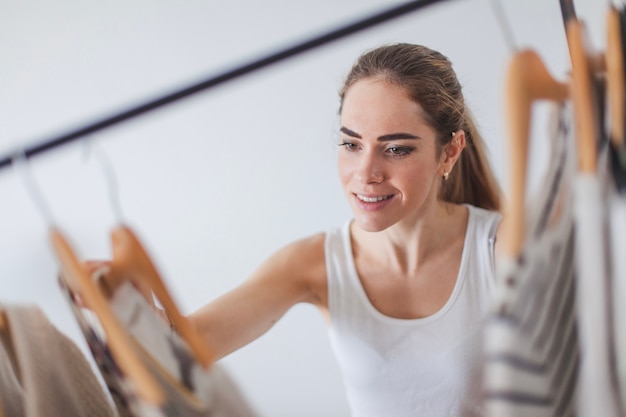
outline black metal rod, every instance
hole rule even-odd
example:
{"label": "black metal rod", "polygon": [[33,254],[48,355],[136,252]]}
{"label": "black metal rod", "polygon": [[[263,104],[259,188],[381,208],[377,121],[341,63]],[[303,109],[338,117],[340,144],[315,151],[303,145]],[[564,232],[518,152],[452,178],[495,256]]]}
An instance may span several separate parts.
{"label": "black metal rod", "polygon": [[563,22],[566,26],[570,20],[575,20],[577,17],[573,0],[559,0]]}
{"label": "black metal rod", "polygon": [[[22,150],[24,155],[29,158],[86,136],[179,100],[231,80],[304,52],[379,24],[404,15],[430,5],[445,1],[443,0],[416,0],[392,8],[321,35],[236,68],[227,71],[190,86],[104,118],[58,136],[43,140]],[[0,169],[12,164],[13,154],[0,157]]]}

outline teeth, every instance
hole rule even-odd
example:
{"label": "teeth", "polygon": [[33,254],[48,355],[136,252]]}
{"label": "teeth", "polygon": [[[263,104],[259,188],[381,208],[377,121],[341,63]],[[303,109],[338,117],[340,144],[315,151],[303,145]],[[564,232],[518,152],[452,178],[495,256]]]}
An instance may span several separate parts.
{"label": "teeth", "polygon": [[382,201],[387,199],[391,197],[389,196],[369,197],[363,196],[358,194],[356,195],[358,199],[364,202],[371,203]]}

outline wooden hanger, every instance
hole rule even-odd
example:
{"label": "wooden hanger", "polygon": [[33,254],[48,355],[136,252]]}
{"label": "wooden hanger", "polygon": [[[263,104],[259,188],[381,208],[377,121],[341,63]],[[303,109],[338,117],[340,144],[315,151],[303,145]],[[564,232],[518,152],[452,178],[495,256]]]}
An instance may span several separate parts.
{"label": "wooden hanger", "polygon": [[206,342],[202,340],[198,332],[189,319],[182,315],[165,283],[137,235],[122,219],[114,172],[112,166],[101,148],[95,154],[104,174],[109,194],[111,205],[118,224],[111,232],[111,242],[113,258],[109,266],[109,271],[101,278],[110,292],[124,282],[129,281],[147,298],[151,301],[153,295],[157,298],[163,307],[171,323],[178,333],[185,341],[198,362],[206,369],[214,362],[214,355]]}
{"label": "wooden hanger", "polygon": [[140,396],[145,400],[156,405],[161,405],[164,400],[163,392],[153,377],[138,357],[132,345],[129,337],[110,308],[106,299],[92,278],[81,264],[71,247],[61,232],[53,226],[49,232],[53,249],[62,271],[62,279],[71,290],[79,295],[85,304],[97,317],[105,333],[113,356],[125,375],[129,377],[136,384],[136,388]]}
{"label": "wooden hanger", "polygon": [[80,262],[74,251],[55,223],[52,215],[30,171],[27,166],[28,162],[24,151],[19,149],[13,156],[13,165],[18,169],[35,204],[48,225],[48,230],[50,242],[61,271],[61,280],[70,290],[81,298],[82,303],[94,313],[99,321],[105,333],[111,353],[122,372],[133,384],[139,396],[146,401],[157,406],[163,404],[165,397],[159,385],[141,361],[136,353],[131,340],[115,316],[102,292],[90,275]]}
{"label": "wooden hanger", "polygon": [[593,82],[594,75],[606,70],[605,61],[602,55],[592,51],[587,35],[585,24],[578,19],[569,19],[566,23],[566,32],[572,67],[572,99],[574,107],[575,121],[577,136],[578,168],[580,172],[592,173],[596,171],[597,165],[597,151],[598,135],[601,131],[601,123],[596,105],[598,103]]}
{"label": "wooden hanger", "polygon": [[506,78],[506,95],[507,123],[509,131],[510,161],[510,199],[503,220],[502,252],[506,255],[513,257],[518,255],[521,251],[525,235],[525,204],[528,146],[531,121],[532,106],[535,101],[544,99],[559,102],[566,100],[569,95],[569,87],[567,83],[560,82],[553,78],[536,52],[527,49],[515,53],[509,65]]}
{"label": "wooden hanger", "polygon": [[610,138],[614,146],[620,149],[624,147],[625,127],[625,102],[626,98],[625,87],[624,50],[622,45],[621,22],[620,13],[614,5],[610,5],[607,15],[607,36],[606,57],[607,89],[609,108],[609,123]]}
{"label": "wooden hanger", "polygon": [[114,287],[124,281],[129,280],[145,294],[153,292],[163,307],[175,327],[177,332],[187,343],[199,363],[205,368],[209,367],[213,362],[214,355],[209,348],[207,343],[203,341],[191,321],[182,315],[154,264],[135,233],[127,226],[122,224],[113,230],[111,235],[113,259],[106,279],[111,281]]}

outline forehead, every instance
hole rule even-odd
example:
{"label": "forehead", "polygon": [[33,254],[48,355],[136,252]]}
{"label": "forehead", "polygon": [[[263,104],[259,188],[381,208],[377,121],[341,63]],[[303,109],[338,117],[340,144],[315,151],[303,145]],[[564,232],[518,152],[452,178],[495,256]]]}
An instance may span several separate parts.
{"label": "forehead", "polygon": [[342,106],[341,121],[343,126],[360,133],[383,134],[394,132],[414,132],[426,129],[433,130],[426,122],[422,107],[410,98],[407,92],[397,85],[381,79],[364,79],[353,84],[346,92]]}

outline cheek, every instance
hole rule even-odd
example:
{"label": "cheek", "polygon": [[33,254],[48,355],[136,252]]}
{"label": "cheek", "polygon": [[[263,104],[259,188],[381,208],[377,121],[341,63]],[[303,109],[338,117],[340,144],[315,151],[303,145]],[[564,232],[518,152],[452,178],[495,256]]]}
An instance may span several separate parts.
{"label": "cheek", "polygon": [[345,186],[348,182],[351,177],[353,170],[352,164],[350,163],[350,159],[345,156],[346,155],[339,154],[338,158],[337,163],[338,172],[341,183]]}
{"label": "cheek", "polygon": [[401,187],[407,190],[412,190],[415,192],[420,192],[430,188],[432,184],[436,179],[436,164],[432,163],[428,164],[415,164],[405,166],[402,172],[398,171],[398,175],[396,176],[396,180],[402,183]]}

